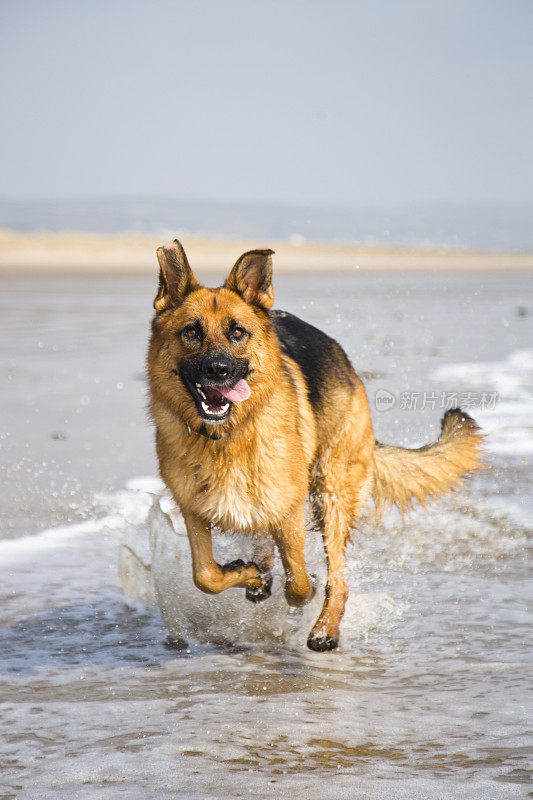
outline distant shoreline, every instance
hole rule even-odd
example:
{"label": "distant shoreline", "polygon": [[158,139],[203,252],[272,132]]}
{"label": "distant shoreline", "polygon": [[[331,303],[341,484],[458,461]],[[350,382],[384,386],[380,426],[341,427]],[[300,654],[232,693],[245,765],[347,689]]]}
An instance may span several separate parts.
{"label": "distant shoreline", "polygon": [[[448,249],[412,249],[395,247],[324,243],[226,239],[188,236],[182,239],[192,267],[200,271],[227,270],[244,250],[260,247],[271,247],[275,252],[275,268],[279,271],[389,271],[533,271],[533,252],[489,252]],[[153,274],[157,269],[155,250],[163,242],[160,237],[143,234],[96,234],[69,232],[60,233],[42,232],[23,233],[0,229],[0,274],[30,275],[35,273],[116,274]]]}

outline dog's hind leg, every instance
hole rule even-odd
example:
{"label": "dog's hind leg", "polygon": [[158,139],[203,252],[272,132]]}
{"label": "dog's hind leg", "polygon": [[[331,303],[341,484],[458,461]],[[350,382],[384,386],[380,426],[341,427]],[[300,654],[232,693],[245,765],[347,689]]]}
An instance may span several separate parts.
{"label": "dog's hind leg", "polygon": [[193,574],[193,579],[196,586],[203,591],[210,594],[216,594],[228,588],[235,587],[244,587],[248,589],[260,589],[263,585],[263,580],[257,565],[251,562],[247,563],[239,560],[226,565],[219,565],[213,557],[210,527],[199,517],[189,514],[183,514],[186,526],[191,550]]}
{"label": "dog's hind leg", "polygon": [[343,616],[348,593],[344,569],[344,556],[345,544],[349,534],[348,522],[346,515],[335,500],[322,494],[321,499],[321,523],[323,540],[327,561],[327,581],[325,591],[325,598],[322,610],[307,640],[307,644],[310,649],[317,651],[334,650],[338,646],[340,622]]}
{"label": "dog's hind leg", "polygon": [[345,471],[337,459],[329,463],[334,463],[336,468],[330,469],[327,479],[322,478],[318,480],[314,501],[315,516],[322,532],[323,542],[327,560],[327,580],[323,608],[307,640],[307,645],[311,650],[320,651],[332,650],[338,647],[340,622],[343,616],[348,595],[348,589],[345,578],[344,554],[351,527],[361,507],[365,505],[368,492],[366,481],[367,469],[361,464],[353,464]]}

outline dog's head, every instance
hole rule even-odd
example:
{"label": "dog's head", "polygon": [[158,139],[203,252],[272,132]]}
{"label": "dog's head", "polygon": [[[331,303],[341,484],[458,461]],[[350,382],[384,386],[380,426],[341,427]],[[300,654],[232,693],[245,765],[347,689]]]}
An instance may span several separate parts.
{"label": "dog's head", "polygon": [[237,261],[222,287],[216,289],[202,288],[193,274],[182,246],[176,239],[171,245],[159,248],[157,254],[160,266],[159,290],[154,301],[155,315],[148,358],[148,369],[153,397],[157,396],[188,425],[198,429],[198,423],[211,425],[238,424],[264,396],[275,370],[279,368],[278,352],[267,312],[273,304],[271,250],[255,250],[244,253]]}

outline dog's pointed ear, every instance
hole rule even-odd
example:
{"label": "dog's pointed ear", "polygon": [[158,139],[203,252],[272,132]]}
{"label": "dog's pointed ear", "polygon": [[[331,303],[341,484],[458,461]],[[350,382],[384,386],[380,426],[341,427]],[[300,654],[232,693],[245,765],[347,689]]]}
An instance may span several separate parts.
{"label": "dog's pointed ear", "polygon": [[172,244],[157,248],[157,256],[160,266],[159,289],[153,304],[155,309],[158,313],[181,303],[189,292],[199,287],[198,282],[193,274],[188,262],[185,252],[180,242],[176,239]]}
{"label": "dog's pointed ear", "polygon": [[252,250],[244,253],[236,262],[224,285],[228,289],[236,292],[248,303],[258,306],[266,310],[270,309],[274,301],[272,282],[272,256],[275,251],[268,249],[262,250]]}

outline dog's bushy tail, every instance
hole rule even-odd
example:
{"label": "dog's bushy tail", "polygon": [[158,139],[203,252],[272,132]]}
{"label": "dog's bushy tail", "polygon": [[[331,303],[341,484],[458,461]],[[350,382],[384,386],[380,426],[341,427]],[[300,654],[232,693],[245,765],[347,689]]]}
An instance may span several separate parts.
{"label": "dog's bushy tail", "polygon": [[409,449],[376,443],[374,454],[374,479],[372,493],[377,515],[381,515],[394,504],[403,513],[412,507],[415,500],[426,508],[426,501],[446,493],[461,485],[461,479],[468,473],[483,466],[480,457],[483,437],[477,424],[468,414],[458,409],[451,409],[446,412],[441,423],[441,433],[437,441],[417,449]]}

